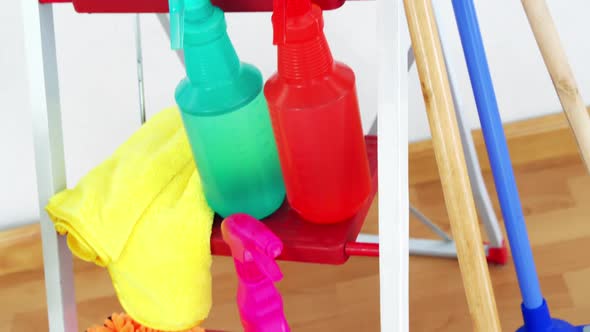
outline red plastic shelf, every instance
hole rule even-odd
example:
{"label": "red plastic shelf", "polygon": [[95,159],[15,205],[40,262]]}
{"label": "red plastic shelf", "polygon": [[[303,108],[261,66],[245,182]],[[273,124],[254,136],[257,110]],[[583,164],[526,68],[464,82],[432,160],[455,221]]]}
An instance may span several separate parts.
{"label": "red plastic shelf", "polygon": [[[369,209],[377,191],[377,136],[366,136],[365,139],[372,178],[372,190],[365,203],[357,214],[345,222],[329,225],[314,224],[304,220],[291,208],[286,199],[281,207],[272,215],[262,220],[283,242],[284,248],[279,260],[326,264],[343,264],[348,260],[350,251],[345,250],[347,243],[354,242],[360,232]],[[211,241],[211,247],[213,255],[231,256],[230,249],[223,240],[220,227],[222,220],[219,216],[216,216],[213,227]]]}
{"label": "red plastic shelf", "polygon": [[[75,9],[79,13],[169,13],[168,0],[39,0],[40,3],[72,3]],[[212,3],[226,12],[269,12],[273,10],[273,0],[212,0]],[[331,10],[339,8],[344,4],[345,0],[314,0],[315,3],[325,10]]]}

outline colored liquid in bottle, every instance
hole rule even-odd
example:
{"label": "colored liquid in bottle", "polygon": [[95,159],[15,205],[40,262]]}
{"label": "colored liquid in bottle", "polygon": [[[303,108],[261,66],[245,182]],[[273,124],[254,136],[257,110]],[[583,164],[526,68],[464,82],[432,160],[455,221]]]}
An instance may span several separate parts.
{"label": "colored liquid in bottle", "polygon": [[202,179],[205,196],[212,209],[223,217],[239,212],[245,213],[260,219],[270,215],[283,203],[285,190],[265,99],[261,92],[255,99],[238,110],[215,116],[203,116],[186,113],[181,114],[188,133],[196,164]]}
{"label": "colored liquid in bottle", "polygon": [[278,72],[265,83],[265,93],[269,106],[289,203],[306,220],[317,223],[334,223],[343,221],[355,214],[366,200],[370,192],[371,180],[355,85],[355,77],[353,71],[344,64],[333,61],[324,34],[319,34],[308,41],[278,44],[279,64]]}
{"label": "colored liquid in bottle", "polygon": [[215,212],[224,217],[237,213],[246,213],[257,219],[265,218],[279,208],[284,200],[285,190],[267,104],[262,91],[263,82],[261,73],[256,67],[240,61],[227,33],[223,12],[209,3],[192,4],[185,15],[183,47],[186,61],[187,77],[176,87],[175,98],[181,111],[183,121],[203,187],[205,197],[209,205]]}

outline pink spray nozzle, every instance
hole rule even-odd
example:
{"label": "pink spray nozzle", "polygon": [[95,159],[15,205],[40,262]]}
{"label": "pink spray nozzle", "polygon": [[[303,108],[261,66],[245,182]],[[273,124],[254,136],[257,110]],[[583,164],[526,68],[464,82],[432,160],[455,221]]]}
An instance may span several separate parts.
{"label": "pink spray nozzle", "polygon": [[[225,219],[222,223],[221,227],[223,239],[230,247],[234,259],[243,264],[252,265],[257,267],[258,271],[273,281],[277,281],[282,279],[282,274],[275,258],[279,256],[283,249],[283,245],[280,239],[260,221],[246,214],[235,214]],[[243,269],[242,272],[253,271],[250,269]],[[247,275],[245,276],[239,276],[247,279],[252,276]]]}
{"label": "pink spray nozzle", "polygon": [[244,332],[290,332],[283,310],[282,298],[273,283],[282,279],[282,274],[275,260],[280,254],[283,248],[282,242],[274,233],[261,222],[247,214],[235,214],[225,219],[222,223],[221,228],[223,239],[230,247],[238,275],[238,284],[237,301]]}

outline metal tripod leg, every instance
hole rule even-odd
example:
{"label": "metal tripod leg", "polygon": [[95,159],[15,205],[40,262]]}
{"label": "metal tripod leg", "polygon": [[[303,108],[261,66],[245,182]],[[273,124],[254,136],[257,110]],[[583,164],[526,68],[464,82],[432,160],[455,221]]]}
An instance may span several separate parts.
{"label": "metal tripod leg", "polygon": [[135,39],[136,53],[137,76],[139,99],[140,121],[142,125],[146,122],[146,115],[145,98],[143,72],[143,54],[142,50],[141,29],[140,15],[136,13],[135,17],[134,28]]}
{"label": "metal tripod leg", "polygon": [[445,232],[423,214],[417,209],[410,204],[410,212],[421,222],[429,228],[435,233],[441,237],[444,241],[452,241],[452,238]]}

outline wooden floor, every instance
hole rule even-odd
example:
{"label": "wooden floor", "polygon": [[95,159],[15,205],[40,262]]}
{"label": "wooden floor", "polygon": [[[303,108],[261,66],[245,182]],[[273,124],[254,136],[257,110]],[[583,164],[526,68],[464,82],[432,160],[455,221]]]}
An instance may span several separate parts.
{"label": "wooden floor", "polygon": [[[554,315],[578,324],[589,323],[590,297],[590,225],[587,217],[590,213],[590,176],[586,175],[562,116],[557,115],[507,126],[506,130],[515,165],[515,170],[542,288]],[[355,258],[342,267],[281,263],[285,276],[280,288],[284,296],[287,316],[294,331],[379,331],[379,283],[377,258]],[[47,314],[45,306],[41,248],[38,227],[33,226],[0,233],[0,331],[47,331]],[[458,267],[456,260],[419,257],[410,257],[410,331],[472,331]],[[75,282],[80,329],[101,322],[103,318],[120,309],[107,273],[98,267],[75,260]],[[444,228],[449,230],[440,184],[436,175],[436,168],[429,141],[412,145],[410,149],[410,201]],[[228,258],[216,257],[214,261],[214,308],[205,326],[230,331],[241,331],[234,299],[236,281],[232,263]],[[521,323],[520,296],[511,260],[507,266],[491,266],[490,270],[504,331],[514,331]],[[499,217],[500,213],[480,134],[476,132],[475,137],[486,179]],[[365,232],[377,232],[377,211],[374,205],[365,228]],[[427,236],[428,232],[412,219],[411,236]]]}

